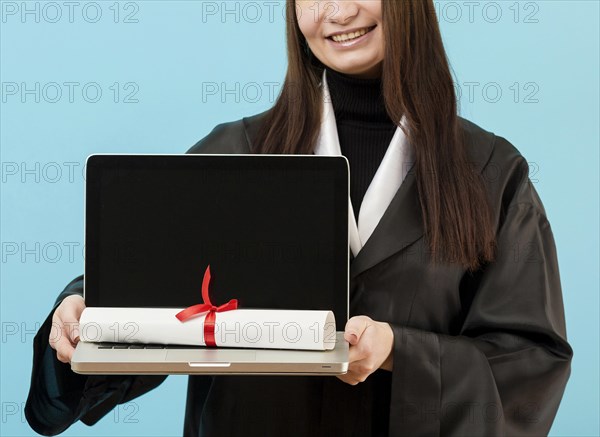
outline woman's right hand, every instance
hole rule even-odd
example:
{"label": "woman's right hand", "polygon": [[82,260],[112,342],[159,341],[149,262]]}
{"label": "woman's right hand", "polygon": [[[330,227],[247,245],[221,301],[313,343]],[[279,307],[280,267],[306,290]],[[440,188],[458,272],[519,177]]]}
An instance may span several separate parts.
{"label": "woman's right hand", "polygon": [[54,312],[52,320],[52,328],[50,332],[49,341],[50,346],[56,350],[58,360],[64,363],[70,363],[73,355],[75,346],[79,341],[79,320],[82,312],[85,308],[85,303],[83,297],[79,295],[69,295],[59,305]]}

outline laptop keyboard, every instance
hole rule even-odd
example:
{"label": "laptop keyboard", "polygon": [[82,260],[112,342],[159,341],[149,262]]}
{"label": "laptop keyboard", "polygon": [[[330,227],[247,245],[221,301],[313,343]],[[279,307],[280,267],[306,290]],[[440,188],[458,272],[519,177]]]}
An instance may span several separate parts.
{"label": "laptop keyboard", "polygon": [[98,349],[203,349],[203,346],[196,346],[174,345],[148,344],[133,344],[111,343],[98,343],[97,346]]}

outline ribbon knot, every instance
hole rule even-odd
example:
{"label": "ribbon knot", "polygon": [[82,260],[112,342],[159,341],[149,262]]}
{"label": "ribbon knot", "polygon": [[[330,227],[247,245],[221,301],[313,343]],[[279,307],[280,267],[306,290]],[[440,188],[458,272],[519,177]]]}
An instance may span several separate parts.
{"label": "ribbon knot", "polygon": [[238,303],[237,299],[233,299],[226,303],[219,306],[216,306],[211,303],[209,294],[210,270],[210,264],[205,271],[202,283],[202,295],[203,303],[191,306],[183,310],[176,314],[177,319],[183,322],[196,315],[207,312],[204,322],[204,337],[206,346],[216,347],[215,337],[214,335],[215,327],[216,313],[237,309]]}

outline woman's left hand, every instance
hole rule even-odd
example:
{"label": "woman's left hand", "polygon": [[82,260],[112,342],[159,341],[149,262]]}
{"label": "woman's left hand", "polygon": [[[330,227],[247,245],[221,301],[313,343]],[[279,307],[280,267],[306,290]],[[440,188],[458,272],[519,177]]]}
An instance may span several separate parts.
{"label": "woman's left hand", "polygon": [[336,377],[349,384],[355,385],[360,382],[364,382],[369,375],[380,368],[391,371],[393,366],[393,354],[394,334],[392,329],[388,323],[375,321],[367,316],[354,316],[348,320],[345,329],[344,338],[350,343],[349,354],[349,367],[347,373]]}

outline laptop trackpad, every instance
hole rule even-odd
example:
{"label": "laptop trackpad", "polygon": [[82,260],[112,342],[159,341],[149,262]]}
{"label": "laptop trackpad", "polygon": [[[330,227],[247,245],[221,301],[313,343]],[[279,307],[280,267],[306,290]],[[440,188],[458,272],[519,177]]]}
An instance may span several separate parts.
{"label": "laptop trackpad", "polygon": [[165,360],[171,362],[254,362],[256,359],[256,352],[251,350],[205,349],[173,349],[168,351]]}

